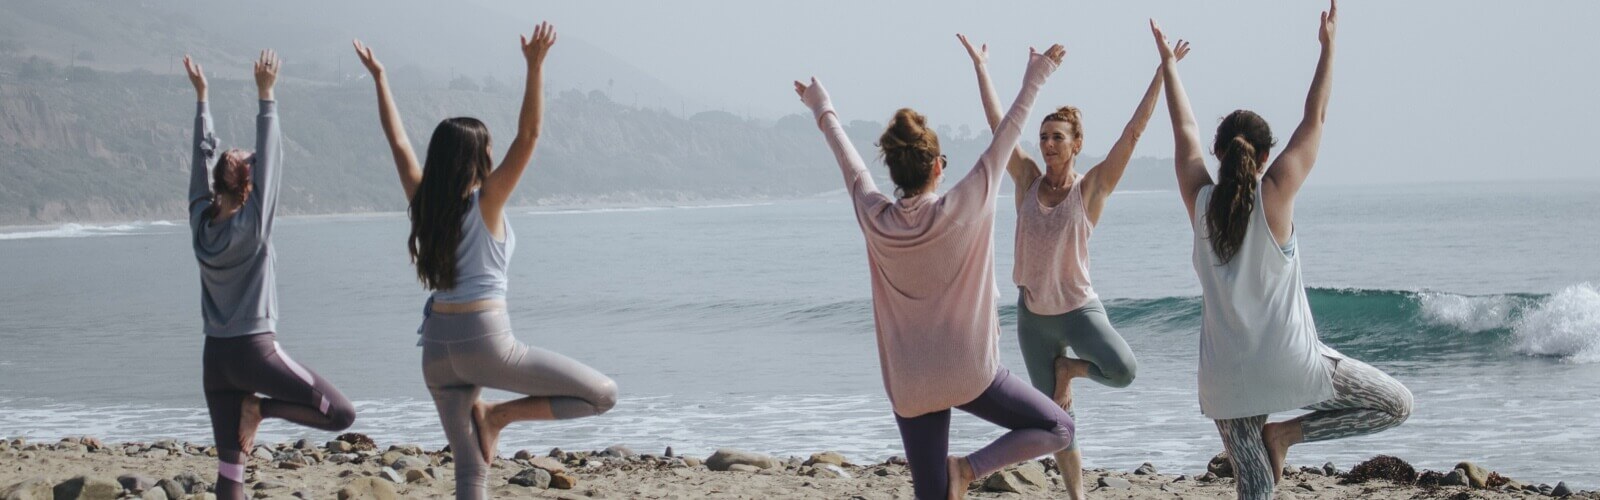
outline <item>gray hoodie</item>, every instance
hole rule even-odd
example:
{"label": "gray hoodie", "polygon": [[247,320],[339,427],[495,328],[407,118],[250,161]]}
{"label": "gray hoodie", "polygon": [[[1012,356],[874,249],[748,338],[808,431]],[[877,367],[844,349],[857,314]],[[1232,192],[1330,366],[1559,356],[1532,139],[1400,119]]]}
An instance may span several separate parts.
{"label": "gray hoodie", "polygon": [[251,173],[254,188],[245,205],[230,218],[214,222],[204,213],[213,203],[209,172],[219,153],[207,102],[198,102],[195,126],[191,180],[189,190],[189,216],[195,254],[200,267],[204,334],[214,337],[235,337],[275,331],[277,312],[275,273],[275,255],[270,239],[276,210],[281,173],[281,135],[274,101],[262,100],[256,123],[256,151]]}

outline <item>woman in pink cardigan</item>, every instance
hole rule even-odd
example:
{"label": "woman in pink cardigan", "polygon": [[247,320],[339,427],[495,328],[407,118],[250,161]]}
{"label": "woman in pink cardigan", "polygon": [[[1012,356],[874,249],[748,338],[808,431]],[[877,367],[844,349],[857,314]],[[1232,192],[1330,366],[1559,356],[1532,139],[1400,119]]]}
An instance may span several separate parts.
{"label": "woman in pink cardigan", "polygon": [[[1032,51],[1021,92],[995,130],[994,139],[972,170],[943,197],[935,193],[946,164],[933,131],[927,127],[925,117],[909,109],[899,109],[878,144],[896,187],[897,200],[880,192],[847,136],[823,86],[814,77],[809,84],[795,81],[795,89],[813,113],[838,162],[867,243],[877,337],[883,378],[900,430],[918,499],[962,498],[970,481],[1012,464],[1064,449],[1072,443],[1074,430],[1071,417],[1058,405],[998,363],[997,290],[993,260],[993,229],[997,194],[1008,155],[1016,146],[1031,107],[1042,84],[1061,62],[1065,49],[1056,44],[1041,55]],[[950,408],[957,408],[1012,430],[980,450],[964,457],[947,456]]]}

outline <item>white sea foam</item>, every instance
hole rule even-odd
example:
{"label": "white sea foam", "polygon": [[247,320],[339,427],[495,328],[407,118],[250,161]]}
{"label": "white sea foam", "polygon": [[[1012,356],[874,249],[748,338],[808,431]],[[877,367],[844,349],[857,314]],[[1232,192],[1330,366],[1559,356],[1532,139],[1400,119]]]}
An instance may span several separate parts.
{"label": "white sea foam", "polygon": [[1551,296],[1525,311],[1515,323],[1513,329],[1513,345],[1516,352],[1531,355],[1560,357],[1569,362],[1586,363],[1600,362],[1600,292],[1593,283],[1582,283],[1570,286]]}
{"label": "white sea foam", "polygon": [[177,223],[170,221],[155,221],[151,222],[137,221],[129,223],[108,225],[92,225],[73,223],[68,223],[48,229],[40,229],[34,228],[5,232],[0,232],[0,240],[18,240],[52,238],[70,238],[127,235],[148,233],[158,231],[162,228],[177,227]]}
{"label": "white sea foam", "polygon": [[1519,301],[1515,297],[1506,295],[1470,296],[1436,292],[1420,292],[1417,296],[1423,319],[1431,323],[1448,325],[1457,329],[1473,333],[1496,329],[1507,328],[1513,320],[1512,314]]}

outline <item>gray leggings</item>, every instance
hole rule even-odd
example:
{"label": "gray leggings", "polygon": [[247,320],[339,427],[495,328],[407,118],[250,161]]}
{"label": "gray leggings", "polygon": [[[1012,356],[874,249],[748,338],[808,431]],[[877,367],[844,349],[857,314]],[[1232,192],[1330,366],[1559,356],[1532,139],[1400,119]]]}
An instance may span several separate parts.
{"label": "gray leggings", "polygon": [[[1355,359],[1324,357],[1325,362],[1333,363],[1333,382],[1336,392],[1334,398],[1306,407],[1313,412],[1295,418],[1302,423],[1305,443],[1371,434],[1398,426],[1410,416],[1414,397],[1400,382],[1376,368]],[[1274,473],[1261,434],[1268,415],[1250,417],[1215,421],[1227,453],[1232,461],[1238,498],[1242,500],[1272,499]]]}
{"label": "gray leggings", "polygon": [[[1019,297],[1017,309],[1017,326],[1019,342],[1031,384],[1047,396],[1053,397],[1056,389],[1055,358],[1066,355],[1066,350],[1069,346],[1077,357],[1090,363],[1089,378],[1103,385],[1120,388],[1130,385],[1136,376],[1137,362],[1127,343],[1110,324],[1103,306],[1098,299],[1093,299],[1086,305],[1063,314],[1050,316],[1035,314],[1028,310],[1024,297]],[[1079,442],[1076,438],[1067,450],[1076,450]]]}
{"label": "gray leggings", "polygon": [[594,369],[563,355],[523,344],[512,336],[507,313],[503,310],[458,314],[433,314],[424,321],[422,366],[424,379],[434,400],[456,467],[456,496],[459,500],[488,498],[487,481],[489,466],[482,457],[471,412],[482,388],[487,387],[548,399],[555,419],[570,419],[603,414],[616,404],[617,386],[612,380]]}

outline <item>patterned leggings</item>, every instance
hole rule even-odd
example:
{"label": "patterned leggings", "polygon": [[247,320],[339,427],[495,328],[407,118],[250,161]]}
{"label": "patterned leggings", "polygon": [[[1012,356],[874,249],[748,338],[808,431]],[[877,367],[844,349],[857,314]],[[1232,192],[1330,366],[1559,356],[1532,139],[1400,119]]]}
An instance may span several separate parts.
{"label": "patterned leggings", "polygon": [[[1313,412],[1293,419],[1302,422],[1305,443],[1371,434],[1398,426],[1410,416],[1414,397],[1400,382],[1376,368],[1355,359],[1324,358],[1334,364],[1333,381],[1336,393],[1333,398],[1304,408]],[[1226,451],[1232,462],[1238,497],[1242,500],[1271,500],[1273,491],[1274,476],[1261,433],[1268,415],[1215,421]]]}

